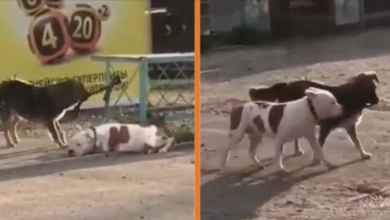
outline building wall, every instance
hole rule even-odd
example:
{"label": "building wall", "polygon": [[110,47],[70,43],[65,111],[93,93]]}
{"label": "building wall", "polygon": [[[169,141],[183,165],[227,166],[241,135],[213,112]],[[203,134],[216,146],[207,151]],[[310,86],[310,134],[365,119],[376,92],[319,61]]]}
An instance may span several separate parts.
{"label": "building wall", "polygon": [[222,1],[218,0],[209,0],[209,29],[212,31],[223,32],[230,31],[233,27],[242,25],[246,25],[252,27],[261,31],[270,32],[270,20],[268,6],[268,0],[226,0]]}
{"label": "building wall", "polygon": [[168,11],[165,13],[155,13],[151,15],[152,31],[152,49],[153,53],[162,53],[185,52],[194,52],[194,4],[193,0],[151,0],[151,8],[164,8]]}

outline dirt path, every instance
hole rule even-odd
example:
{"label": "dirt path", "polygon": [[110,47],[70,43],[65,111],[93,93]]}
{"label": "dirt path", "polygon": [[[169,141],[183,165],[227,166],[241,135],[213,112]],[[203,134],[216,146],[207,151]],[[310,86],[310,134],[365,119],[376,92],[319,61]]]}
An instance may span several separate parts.
{"label": "dirt path", "polygon": [[[297,41],[264,48],[247,49],[236,51],[221,52],[202,57],[202,69],[220,69],[215,72],[202,74],[202,144],[202,219],[209,220],[290,219],[322,219],[372,219],[387,220],[390,213],[389,197],[383,193],[368,202],[364,200],[350,201],[367,193],[390,185],[390,173],[388,169],[390,161],[390,114],[386,112],[389,108],[390,96],[390,64],[389,45],[382,40],[390,35],[390,30],[377,30],[358,36],[347,36],[323,39],[316,41]],[[333,132],[325,145],[326,156],[334,163],[339,165],[338,169],[328,172],[324,166],[306,167],[310,160],[311,152],[305,141],[301,142],[309,154],[296,158],[286,158],[286,166],[292,173],[288,175],[277,174],[269,159],[274,155],[274,150],[266,140],[257,154],[270,166],[264,171],[247,170],[248,160],[248,142],[243,140],[234,152],[234,159],[230,161],[230,166],[244,169],[243,175],[226,177],[217,175],[212,171],[217,168],[219,148],[227,143],[227,119],[223,113],[228,110],[234,101],[248,100],[247,90],[249,86],[268,85],[279,81],[297,79],[305,76],[337,85],[357,72],[371,69],[378,71],[381,82],[377,90],[382,103],[375,107],[375,111],[366,111],[363,121],[358,128],[363,144],[367,150],[374,155],[370,161],[359,161],[359,155],[347,138],[345,132],[337,131]]]}
{"label": "dirt path", "polygon": [[[65,152],[56,149],[47,138],[34,139],[30,138],[22,138],[23,143],[14,149],[0,149],[0,220],[48,220],[55,219],[78,220],[102,220],[113,219],[118,220],[139,219],[180,220],[193,218],[193,203],[194,181],[193,150],[185,149],[164,155],[117,155],[112,159],[108,159],[101,155],[92,155],[81,158],[67,158]],[[4,140],[0,139],[0,145],[4,145]]]}

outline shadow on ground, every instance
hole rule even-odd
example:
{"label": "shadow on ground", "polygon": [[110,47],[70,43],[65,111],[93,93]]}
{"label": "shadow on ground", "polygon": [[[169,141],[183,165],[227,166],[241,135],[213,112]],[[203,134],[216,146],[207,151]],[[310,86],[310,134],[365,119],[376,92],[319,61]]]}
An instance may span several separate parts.
{"label": "shadow on ground", "polygon": [[[62,172],[89,168],[106,167],[122,164],[139,162],[174,158],[193,154],[193,147],[184,146],[179,149],[174,149],[170,152],[166,154],[149,154],[117,153],[112,155],[112,157],[108,158],[101,154],[94,154],[81,157],[68,157],[64,150],[55,149],[47,147],[42,147],[15,152],[12,152],[0,155],[0,159],[15,158],[12,162],[14,164],[19,162],[21,165],[16,167],[12,167],[0,169],[0,182],[5,181],[56,174],[62,175]],[[23,165],[24,160],[33,161],[38,161],[38,163],[33,164]],[[29,155],[31,156],[25,159],[18,159],[21,161],[17,161],[17,157]]]}
{"label": "shadow on ground", "polygon": [[[0,160],[8,159],[18,157],[26,156],[39,153],[44,153],[57,152],[60,150],[50,147],[39,147],[37,148],[29,149],[18,151],[2,154],[0,156]],[[3,148],[1,149],[5,149],[7,148]]]}
{"label": "shadow on ground", "polygon": [[303,181],[326,173],[331,172],[362,160],[358,159],[337,166],[335,169],[330,170],[316,167],[310,168],[303,166],[288,173],[276,172],[254,177],[259,171],[255,169],[251,169],[241,172],[236,175],[225,175],[215,176],[213,179],[202,184],[201,189],[201,216],[202,220],[238,220],[257,219],[259,216],[259,210],[262,206],[273,198],[282,193],[287,191],[296,184]]}

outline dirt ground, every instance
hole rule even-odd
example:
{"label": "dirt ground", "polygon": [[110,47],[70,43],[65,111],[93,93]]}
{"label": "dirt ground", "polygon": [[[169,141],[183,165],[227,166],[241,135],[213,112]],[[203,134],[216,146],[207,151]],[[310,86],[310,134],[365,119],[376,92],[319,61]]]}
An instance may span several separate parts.
{"label": "dirt ground", "polygon": [[[116,155],[110,159],[100,155],[91,155],[79,158],[68,158],[65,151],[57,149],[46,136],[38,138],[21,137],[21,144],[12,149],[0,149],[0,220],[50,220],[54,219],[79,220],[126,220],[130,219],[173,220],[193,219],[194,181],[193,147],[181,148],[166,154],[141,155],[127,154]],[[0,145],[4,147],[5,143],[1,135]]]}
{"label": "dirt ground", "polygon": [[[388,169],[390,162],[390,116],[389,112],[390,92],[390,45],[384,39],[390,36],[390,29],[381,29],[358,34],[330,37],[314,40],[297,40],[259,48],[244,48],[213,53],[202,57],[202,70],[213,70],[202,73],[201,95],[202,107],[201,137],[202,141],[202,177],[201,196],[202,220],[253,220],[257,219],[300,220],[350,219],[357,220],[388,220],[390,213],[390,199],[387,189],[390,185],[390,173]],[[228,176],[219,175],[214,172],[219,162],[219,149],[227,143],[228,120],[224,113],[229,109],[233,102],[247,100],[249,86],[270,85],[279,81],[299,79],[305,76],[332,84],[339,84],[356,73],[365,70],[377,70],[380,80],[377,91],[381,101],[375,108],[365,111],[363,120],[358,129],[361,140],[366,150],[374,154],[371,160],[361,161],[357,151],[349,141],[344,131],[337,130],[332,133],[325,144],[325,153],[331,162],[339,166],[336,170],[328,171],[325,166],[307,167],[311,156],[311,150],[305,141],[300,141],[308,154],[298,157],[286,157],[285,164],[290,174],[276,173],[275,166],[270,163],[275,151],[266,139],[257,153],[267,166],[262,172],[249,168],[248,141],[244,140],[233,152],[233,157],[228,166],[243,170],[238,175]],[[289,142],[287,156],[292,154],[292,144]]]}

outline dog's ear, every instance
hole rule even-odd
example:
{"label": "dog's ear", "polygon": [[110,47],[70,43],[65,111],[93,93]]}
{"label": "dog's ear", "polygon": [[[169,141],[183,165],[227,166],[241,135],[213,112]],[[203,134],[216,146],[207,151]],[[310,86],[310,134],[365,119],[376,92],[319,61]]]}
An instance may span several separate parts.
{"label": "dog's ear", "polygon": [[87,131],[86,133],[85,131],[85,135],[88,139],[93,140],[94,138],[91,133]]}
{"label": "dog's ear", "polygon": [[78,131],[76,132],[82,131],[82,127],[78,124],[77,124],[73,127]]}
{"label": "dog's ear", "polygon": [[377,75],[377,72],[375,71],[364,71],[366,72],[362,72],[355,75],[356,76],[363,75],[370,79],[371,80],[377,83],[379,83],[379,79]]}
{"label": "dog's ear", "polygon": [[309,98],[311,99],[312,98],[316,97],[318,95],[318,91],[314,88],[313,87],[309,87],[309,88],[305,90],[305,95]]}
{"label": "dog's ear", "polygon": [[379,83],[379,79],[376,72],[374,71],[370,71],[365,74],[369,77],[369,78],[377,83]]}
{"label": "dog's ear", "polygon": [[256,90],[267,89],[270,87],[268,86],[263,85],[259,86],[251,86],[250,85],[249,90]]}
{"label": "dog's ear", "polygon": [[281,83],[277,83],[273,85],[270,87],[268,88],[273,89],[284,89],[290,84],[286,82],[279,82]]}

